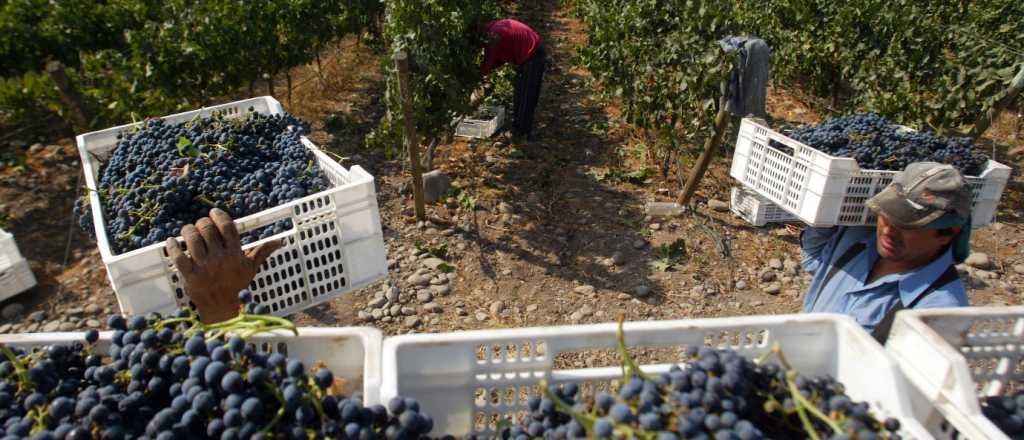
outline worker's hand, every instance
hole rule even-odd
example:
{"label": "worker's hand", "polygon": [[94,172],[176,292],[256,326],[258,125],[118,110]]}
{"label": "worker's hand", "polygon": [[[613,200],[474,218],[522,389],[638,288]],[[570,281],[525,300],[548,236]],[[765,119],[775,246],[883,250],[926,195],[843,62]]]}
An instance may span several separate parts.
{"label": "worker's hand", "polygon": [[210,217],[201,218],[193,225],[187,225],[180,231],[190,254],[185,254],[175,237],[166,241],[168,254],[184,280],[190,296],[203,322],[208,323],[220,322],[237,316],[240,308],[238,292],[249,285],[261,264],[274,252],[285,244],[280,240],[269,242],[242,252],[238,231],[229,215],[221,209],[210,210]]}

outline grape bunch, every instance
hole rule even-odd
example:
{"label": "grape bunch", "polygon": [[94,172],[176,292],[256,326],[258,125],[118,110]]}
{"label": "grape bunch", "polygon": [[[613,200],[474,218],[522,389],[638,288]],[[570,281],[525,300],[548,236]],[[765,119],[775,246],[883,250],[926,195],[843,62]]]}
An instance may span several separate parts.
{"label": "grape bunch", "polygon": [[1017,391],[1012,394],[1005,396],[992,396],[981,398],[981,405],[982,413],[988,418],[1009,437],[1016,439],[1024,438],[1024,391]]}
{"label": "grape bunch", "polygon": [[[974,141],[965,137],[940,137],[928,132],[907,130],[896,125],[875,113],[859,113],[848,116],[829,119],[819,125],[804,125],[789,131],[788,136],[809,146],[834,156],[854,158],[861,167],[868,169],[901,171],[912,162],[930,161],[954,165],[964,176],[978,176],[983,170],[988,158],[974,149]],[[792,149],[784,147],[787,153],[792,154]],[[771,145],[777,147],[781,145],[773,141]]]}
{"label": "grape bunch", "polygon": [[754,362],[731,350],[718,350],[707,347],[689,350],[685,366],[674,366],[666,373],[655,375],[644,374],[629,357],[620,340],[620,352],[625,360],[626,378],[618,393],[600,392],[591,398],[584,398],[576,384],[571,383],[560,386],[542,384],[544,397],[532,396],[528,401],[529,415],[501,431],[500,436],[503,440],[600,438],[632,438],[666,440],[683,439],[747,440],[760,439],[841,439],[850,440],[899,439],[900,421],[891,418],[880,422],[871,415],[867,403],[854,401],[846,395],[843,385],[830,377],[806,377],[798,375],[788,364],[777,346],[769,353],[778,355],[779,363]]}
{"label": "grape bunch", "polygon": [[[6,360],[0,363],[0,438],[67,439],[160,439],[297,439],[326,438],[351,439],[417,439],[425,437],[434,426],[430,416],[421,412],[415,399],[400,398],[390,401],[391,414],[384,405],[365,406],[359,394],[344,396],[339,392],[343,381],[335,378],[330,370],[276,353],[260,351],[245,338],[260,332],[282,329],[296,331],[293,324],[280,318],[243,313],[229,321],[211,325],[203,324],[187,311],[182,311],[167,320],[157,315],[109,318],[108,325],[114,330],[108,350],[98,350],[98,331],[88,330],[83,341],[69,345],[53,345],[30,350],[0,346]],[[239,299],[251,299],[243,290]]]}
{"label": "grape bunch", "polygon": [[[218,113],[179,124],[169,124],[159,119],[147,120],[135,131],[118,136],[117,145],[101,170],[96,191],[100,197],[110,243],[115,253],[127,252],[179,235],[182,227],[208,215],[210,208],[221,208],[237,219],[323,190],[328,183],[312,152],[302,145],[300,138],[309,129],[308,124],[288,114],[267,116],[251,109],[236,118]],[[292,227],[288,219],[243,236],[243,245],[282,232]],[[80,226],[91,231],[92,219],[87,205],[81,203],[76,206]]]}

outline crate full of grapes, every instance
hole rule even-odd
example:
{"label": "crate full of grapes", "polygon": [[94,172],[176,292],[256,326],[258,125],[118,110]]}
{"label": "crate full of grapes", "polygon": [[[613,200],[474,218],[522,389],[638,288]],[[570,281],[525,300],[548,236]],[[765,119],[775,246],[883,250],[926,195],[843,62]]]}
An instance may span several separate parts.
{"label": "crate full of grapes", "polygon": [[805,126],[794,129],[787,136],[754,119],[743,119],[737,141],[730,174],[744,185],[797,216],[800,220],[813,226],[824,227],[838,225],[875,225],[875,214],[865,206],[865,201],[885,188],[897,173],[910,163],[921,161],[949,163],[960,169],[973,193],[972,221],[975,228],[990,225],[1010,175],[1010,168],[975,152],[973,142],[966,138],[944,138],[893,124],[874,114],[868,113],[833,119],[816,126]]}
{"label": "crate full of grapes", "polygon": [[382,352],[381,402],[390,402],[396,395],[414,398],[433,419],[434,435],[448,434],[461,438],[836,438],[851,430],[850,438],[929,438],[923,427],[913,418],[904,380],[891,357],[852,318],[837,315],[811,314],[665,321],[654,321],[410,335],[386,338]]}
{"label": "crate full of grapes", "polygon": [[503,126],[505,119],[505,108],[501,106],[481,106],[480,110],[472,117],[467,117],[458,123],[455,134],[460,137],[477,138],[482,139],[491,137],[495,133]]}
{"label": "crate full of grapes", "polygon": [[114,330],[105,332],[10,334],[0,335],[0,348],[4,353],[3,369],[19,372],[5,377],[3,396],[10,402],[0,416],[8,437],[125,439],[144,438],[302,438],[340,438],[341,428],[350,425],[348,439],[353,431],[379,432],[400,423],[377,403],[381,333],[373,328],[296,328],[290,324],[271,323],[267,316],[250,315],[228,326],[216,328],[190,323],[181,314],[170,318],[114,315],[108,321]]}
{"label": "crate full of grapes", "polygon": [[937,439],[1000,439],[1021,438],[1024,434],[1024,357],[1021,350],[1024,339],[1024,307],[1011,307],[972,307],[903,311],[898,314],[886,346],[917,392],[911,395],[912,401],[925,404],[914,410]]}
{"label": "crate full of grapes", "polygon": [[293,313],[374,282],[387,274],[386,258],[373,177],[359,166],[344,168],[304,137],[308,125],[285,113],[279,102],[269,96],[249,99],[79,135],[77,142],[85,173],[89,201],[78,205],[80,226],[93,231],[122,312],[132,314],[169,311],[189,303],[187,287],[168,258],[164,243],[167,238],[180,236],[181,228],[208,214],[212,207],[224,209],[235,219],[245,250],[270,240],[283,240],[285,245],[262,264],[250,287],[258,303],[266,304],[275,316]]}

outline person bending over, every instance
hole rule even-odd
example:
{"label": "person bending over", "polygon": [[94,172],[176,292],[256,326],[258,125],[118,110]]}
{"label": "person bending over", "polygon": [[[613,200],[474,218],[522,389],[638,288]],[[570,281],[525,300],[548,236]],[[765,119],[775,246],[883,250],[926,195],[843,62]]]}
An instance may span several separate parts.
{"label": "person bending over", "polygon": [[483,63],[480,67],[481,74],[486,75],[507,62],[516,65],[511,132],[514,137],[533,140],[533,123],[535,112],[539,99],[546,61],[546,53],[539,35],[524,23],[511,19],[503,19],[489,22],[481,27],[481,32],[488,35],[488,44],[485,50]]}

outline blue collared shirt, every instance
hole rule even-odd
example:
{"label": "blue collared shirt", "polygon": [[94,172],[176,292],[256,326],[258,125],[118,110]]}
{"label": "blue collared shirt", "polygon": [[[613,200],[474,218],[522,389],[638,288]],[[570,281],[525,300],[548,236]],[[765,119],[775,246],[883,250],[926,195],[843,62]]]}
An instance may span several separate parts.
{"label": "blue collared shirt", "polygon": [[[887,312],[901,300],[906,305],[910,304],[929,288],[954,262],[949,249],[934,261],[913,271],[886,275],[866,284],[867,279],[879,255],[877,251],[875,228],[867,227],[837,227],[833,228],[806,228],[801,235],[802,266],[814,277],[804,302],[804,312],[826,312],[848,314],[870,331],[882,320]],[[957,279],[934,290],[916,303],[915,308],[931,308],[969,306],[965,289],[961,281]],[[830,271],[831,265],[852,246],[861,242],[866,246],[843,267],[838,269],[826,285],[824,279]]]}

